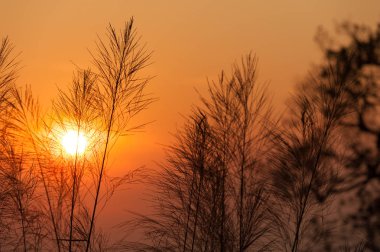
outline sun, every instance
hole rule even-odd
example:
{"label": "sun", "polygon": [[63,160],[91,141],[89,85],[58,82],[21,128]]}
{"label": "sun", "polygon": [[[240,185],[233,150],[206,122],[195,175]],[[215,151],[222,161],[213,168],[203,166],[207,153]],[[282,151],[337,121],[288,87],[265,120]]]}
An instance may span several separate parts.
{"label": "sun", "polygon": [[82,132],[73,130],[68,130],[68,131],[64,133],[61,140],[61,144],[66,153],[70,155],[80,155],[84,154],[85,151],[88,143],[86,138],[84,134]]}

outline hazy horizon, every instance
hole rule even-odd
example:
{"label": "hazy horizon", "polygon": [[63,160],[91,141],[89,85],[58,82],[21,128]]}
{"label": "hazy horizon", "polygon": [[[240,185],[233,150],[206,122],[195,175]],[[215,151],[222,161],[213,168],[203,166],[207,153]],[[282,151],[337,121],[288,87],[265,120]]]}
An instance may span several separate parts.
{"label": "hazy horizon", "polygon": [[[145,127],[143,131],[122,139],[114,148],[113,158],[109,162],[112,167],[111,174],[120,174],[129,169],[144,166],[150,169],[156,169],[158,163],[164,160],[163,146],[171,144],[173,140],[172,134],[183,125],[183,117],[189,114],[193,106],[199,101],[197,92],[207,95],[207,80],[216,80],[221,70],[229,72],[232,63],[239,61],[241,57],[252,51],[258,58],[259,82],[268,84],[275,111],[282,111],[286,100],[297,83],[306,76],[312,65],[320,62],[322,54],[314,40],[318,27],[322,26],[334,34],[336,24],[346,20],[375,26],[380,19],[379,2],[375,0],[369,1],[289,1],[220,1],[179,2],[171,1],[73,1],[55,2],[46,0],[26,1],[0,1],[0,29],[2,38],[7,36],[15,47],[14,53],[21,52],[18,58],[22,67],[18,74],[17,84],[21,86],[30,85],[34,93],[39,99],[46,110],[50,106],[51,101],[56,97],[58,88],[65,89],[70,85],[76,66],[86,68],[91,66],[91,57],[88,51],[94,49],[97,36],[103,37],[109,24],[119,29],[133,16],[136,30],[147,50],[153,52],[151,63],[144,71],[148,75],[153,77],[147,91],[159,99],[132,121],[135,125],[146,122],[152,122]],[[147,209],[147,203],[140,198],[145,194],[143,185],[127,186],[127,190],[118,192],[104,211],[102,217],[102,223],[106,229],[116,224],[116,220],[131,217],[126,211],[137,211]]]}

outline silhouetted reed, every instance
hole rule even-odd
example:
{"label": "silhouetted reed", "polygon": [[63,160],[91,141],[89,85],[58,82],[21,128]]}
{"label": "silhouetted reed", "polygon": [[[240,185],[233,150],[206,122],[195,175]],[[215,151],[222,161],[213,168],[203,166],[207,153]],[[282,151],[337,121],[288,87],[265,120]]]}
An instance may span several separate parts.
{"label": "silhouetted reed", "polygon": [[273,134],[274,147],[271,162],[274,166],[272,173],[275,201],[279,208],[277,211],[280,215],[278,226],[280,228],[281,238],[284,242],[283,245],[287,250],[298,251],[303,249],[310,250],[311,246],[315,246],[319,236],[314,237],[311,244],[306,243],[308,236],[307,231],[313,218],[323,218],[323,210],[331,194],[331,190],[335,185],[341,164],[333,158],[340,135],[338,128],[340,122],[348,113],[344,90],[348,84],[346,80],[340,79],[339,70],[331,67],[328,73],[328,78],[324,79],[312,76],[309,81],[302,85],[292,100],[291,108],[292,114],[290,124],[284,128],[280,128]]}
{"label": "silhouetted reed", "polygon": [[[53,103],[52,111],[41,115],[39,103],[33,98],[30,88],[21,89],[14,84],[18,64],[10,58],[11,48],[7,39],[3,41],[0,50],[0,105],[1,109],[0,180],[6,185],[0,195],[1,205],[7,206],[2,213],[7,215],[3,223],[8,229],[15,228],[21,232],[8,232],[5,238],[6,243],[0,248],[31,250],[49,249],[74,251],[81,250],[105,250],[107,239],[102,231],[94,228],[99,209],[103,208],[114,192],[120,185],[137,180],[142,173],[140,169],[128,170],[123,177],[110,178],[106,170],[111,148],[119,137],[141,126],[131,127],[130,122],[133,117],[147,107],[153,100],[144,93],[149,80],[140,76],[140,72],[147,64],[150,56],[141,45],[133,27],[133,18],[119,34],[111,25],[108,30],[106,42],[99,39],[97,46],[97,54],[93,55],[94,70],[78,70],[74,76],[72,86],[67,90],[59,90],[59,96]],[[81,152],[78,139],[69,154],[62,148],[62,138],[72,130],[77,139],[84,134],[87,139],[86,149]]]}
{"label": "silhouetted reed", "polygon": [[271,219],[267,200],[269,196],[261,172],[265,157],[269,132],[265,122],[269,120],[270,110],[267,104],[265,90],[256,85],[256,59],[249,54],[240,65],[234,65],[231,77],[226,77],[223,72],[218,82],[209,84],[210,98],[202,98],[203,108],[196,108],[183,128],[177,135],[177,143],[167,148],[167,162],[162,165],[162,170],[150,181],[156,190],[153,196],[154,217],[139,215],[138,219],[132,222],[137,227],[142,227],[146,238],[146,243],[128,243],[123,247],[140,251],[212,251],[245,251],[254,248],[258,251],[268,249],[271,243],[269,236]]}

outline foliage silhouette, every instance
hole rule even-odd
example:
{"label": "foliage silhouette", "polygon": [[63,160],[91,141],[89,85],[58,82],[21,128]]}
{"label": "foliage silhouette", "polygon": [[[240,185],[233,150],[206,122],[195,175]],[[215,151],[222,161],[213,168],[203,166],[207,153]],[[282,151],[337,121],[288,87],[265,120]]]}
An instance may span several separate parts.
{"label": "foliage silhouette", "polygon": [[[380,126],[378,118],[380,102],[379,75],[380,58],[379,54],[380,44],[380,25],[374,30],[367,26],[344,21],[338,27],[339,34],[346,39],[344,43],[330,37],[322,28],[316,38],[324,54],[326,61],[330,62],[337,68],[341,69],[339,78],[349,83],[344,90],[347,100],[347,106],[353,112],[347,119],[340,122],[346,140],[344,155],[337,155],[337,159],[343,159],[346,163],[344,171],[331,192],[350,199],[357,202],[356,208],[347,221],[351,222],[354,230],[348,232],[362,229],[366,234],[366,248],[375,251],[380,250],[380,230],[379,226],[380,214],[380,196],[379,192],[380,186]],[[321,78],[326,78],[326,66],[322,64],[319,68]]]}

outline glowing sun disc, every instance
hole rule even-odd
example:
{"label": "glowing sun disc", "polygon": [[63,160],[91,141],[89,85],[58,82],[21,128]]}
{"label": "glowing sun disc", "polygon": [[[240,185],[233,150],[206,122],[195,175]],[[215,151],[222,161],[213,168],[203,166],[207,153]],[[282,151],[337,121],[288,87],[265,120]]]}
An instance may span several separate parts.
{"label": "glowing sun disc", "polygon": [[62,147],[63,147],[67,154],[74,155],[76,154],[81,155],[85,152],[87,145],[87,140],[86,138],[82,132],[78,132],[74,130],[68,130],[63,136],[61,142]]}

